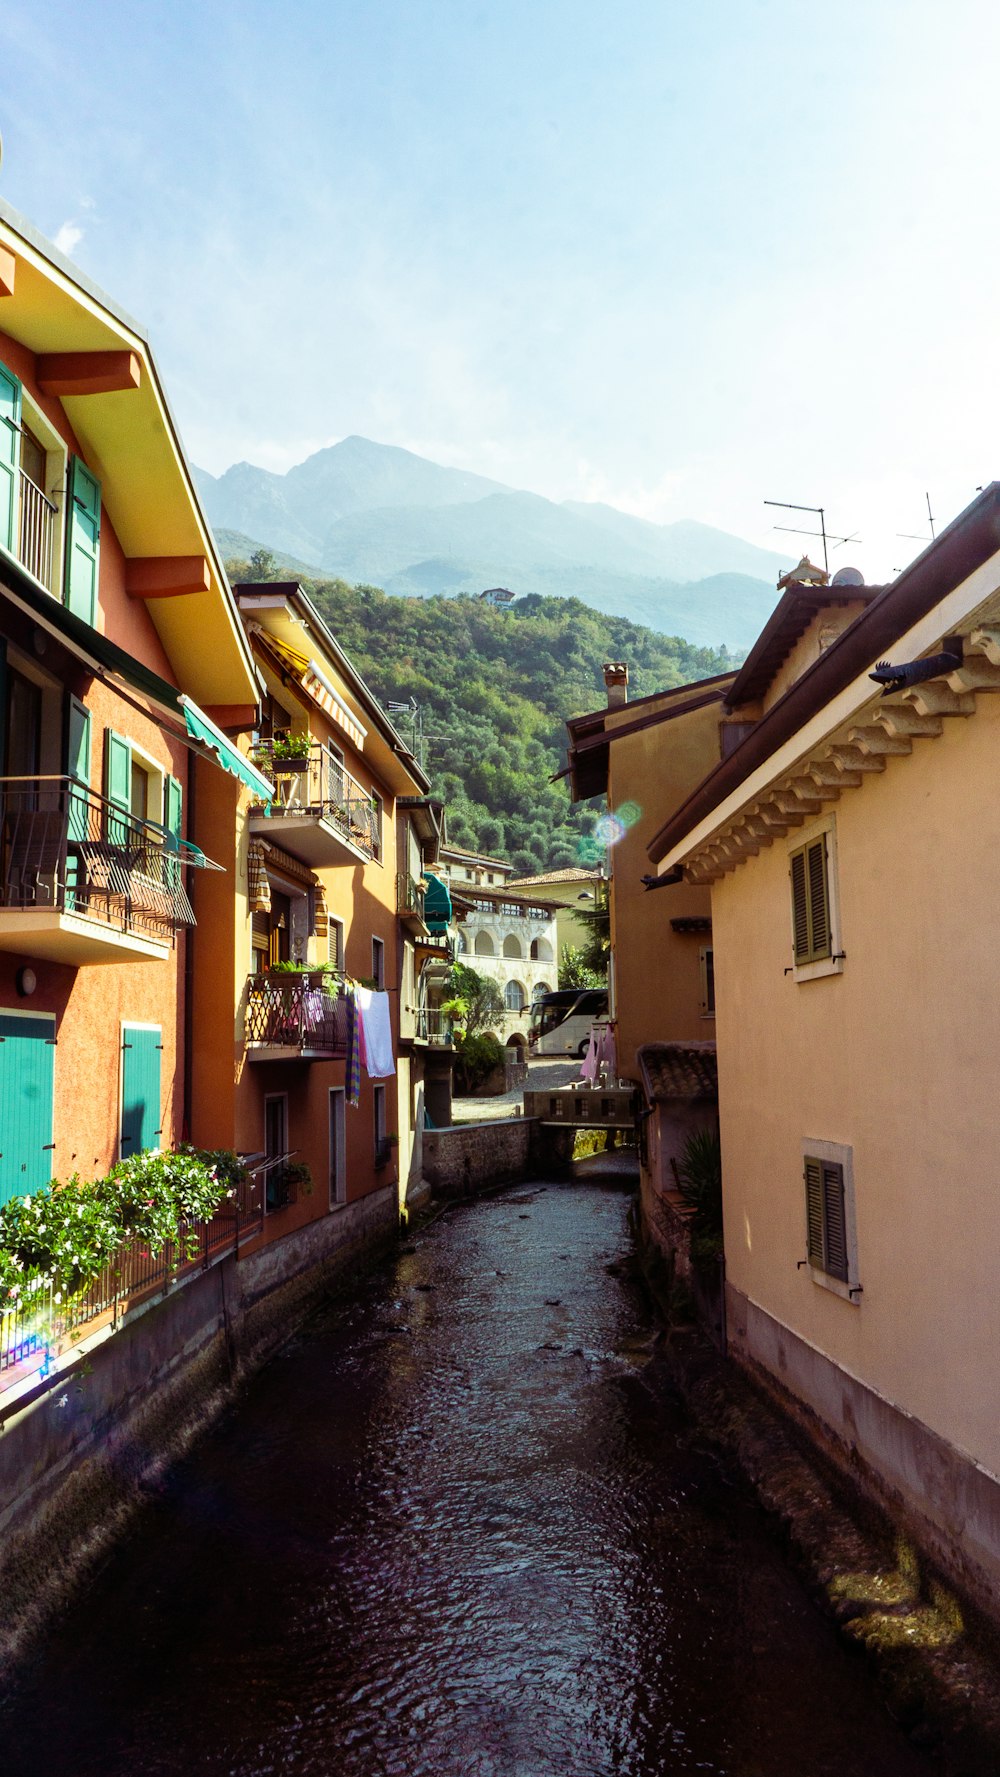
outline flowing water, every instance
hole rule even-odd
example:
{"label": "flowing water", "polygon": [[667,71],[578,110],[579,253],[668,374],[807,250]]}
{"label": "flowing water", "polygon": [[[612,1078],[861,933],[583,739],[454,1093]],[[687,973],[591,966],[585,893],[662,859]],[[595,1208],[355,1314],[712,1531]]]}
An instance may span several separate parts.
{"label": "flowing water", "polygon": [[621,1270],[628,1252],[627,1197],[611,1185],[555,1183],[521,1189],[450,1212],[318,1318],[250,1384],[230,1414],[175,1471],[0,1711],[2,1777],[260,1777],[272,1773],[365,1777],[634,1777],[698,1772],[738,1777],[916,1777],[930,1768],[885,1715],[860,1661],[846,1652],[785,1569],[754,1507],[690,1426],[649,1352],[644,1307]]}

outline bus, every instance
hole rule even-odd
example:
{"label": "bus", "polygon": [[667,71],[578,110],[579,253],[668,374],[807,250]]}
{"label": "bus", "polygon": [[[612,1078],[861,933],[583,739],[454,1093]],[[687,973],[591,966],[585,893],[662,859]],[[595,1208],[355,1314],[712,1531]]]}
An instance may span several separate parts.
{"label": "bus", "polygon": [[609,997],[606,989],[568,989],[545,993],[533,1002],[528,1040],[532,1056],[586,1056],[591,1028],[595,1021],[607,1017],[609,1010]]}

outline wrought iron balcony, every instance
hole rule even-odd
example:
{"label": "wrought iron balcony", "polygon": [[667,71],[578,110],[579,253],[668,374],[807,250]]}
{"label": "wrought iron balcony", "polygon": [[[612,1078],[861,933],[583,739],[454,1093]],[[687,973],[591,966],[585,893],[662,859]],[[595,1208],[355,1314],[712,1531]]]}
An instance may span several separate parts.
{"label": "wrought iron balcony", "polygon": [[382,856],[382,805],[376,794],[363,788],[341,762],[320,744],[311,744],[307,753],[288,757],[289,740],[262,742],[254,749],[253,760],[276,784],[275,800],[251,814],[250,830],[271,838],[312,866],[350,861],[380,861]]}
{"label": "wrought iron balcony", "polygon": [[196,923],[182,880],[183,865],[209,861],[154,823],[138,819],[68,776],[0,778],[0,948],[69,963],[116,962],[128,957],[163,958],[178,929]]}
{"label": "wrought iron balcony", "polygon": [[255,1061],[345,1058],[347,1050],[347,996],[338,985],[332,990],[328,978],[318,971],[310,975],[274,971],[249,976],[245,1028],[248,1060]]}
{"label": "wrought iron balcony", "polygon": [[19,473],[19,491],[18,560],[47,590],[52,591],[55,527],[59,510],[45,493],[22,469]]}
{"label": "wrought iron balcony", "polygon": [[452,1020],[443,1013],[439,1007],[427,1006],[416,1007],[414,1039],[436,1047],[453,1047]]}
{"label": "wrought iron balcony", "polygon": [[428,929],[425,922],[425,885],[405,873],[398,873],[396,878],[397,900],[397,911],[399,919],[418,935],[428,936]]}

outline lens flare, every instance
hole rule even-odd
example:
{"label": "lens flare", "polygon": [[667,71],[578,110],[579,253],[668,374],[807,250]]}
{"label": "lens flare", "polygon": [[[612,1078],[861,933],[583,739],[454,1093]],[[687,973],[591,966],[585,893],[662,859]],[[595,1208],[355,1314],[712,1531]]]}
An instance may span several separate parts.
{"label": "lens flare", "polygon": [[614,846],[623,836],[627,829],[616,814],[610,811],[598,817],[594,826],[594,836],[597,841],[606,846]]}

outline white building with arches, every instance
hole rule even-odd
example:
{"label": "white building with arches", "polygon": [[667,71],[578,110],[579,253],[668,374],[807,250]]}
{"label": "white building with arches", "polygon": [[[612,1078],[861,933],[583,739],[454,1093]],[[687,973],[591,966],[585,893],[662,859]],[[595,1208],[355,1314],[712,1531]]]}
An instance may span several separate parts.
{"label": "white building with arches", "polygon": [[533,1000],[556,987],[558,966],[556,908],[548,902],[511,895],[505,885],[514,868],[506,862],[445,845],[441,849],[438,869],[447,875],[458,925],[458,959],[498,983],[504,994],[506,1009],[500,1039],[520,1049],[526,1042]]}

